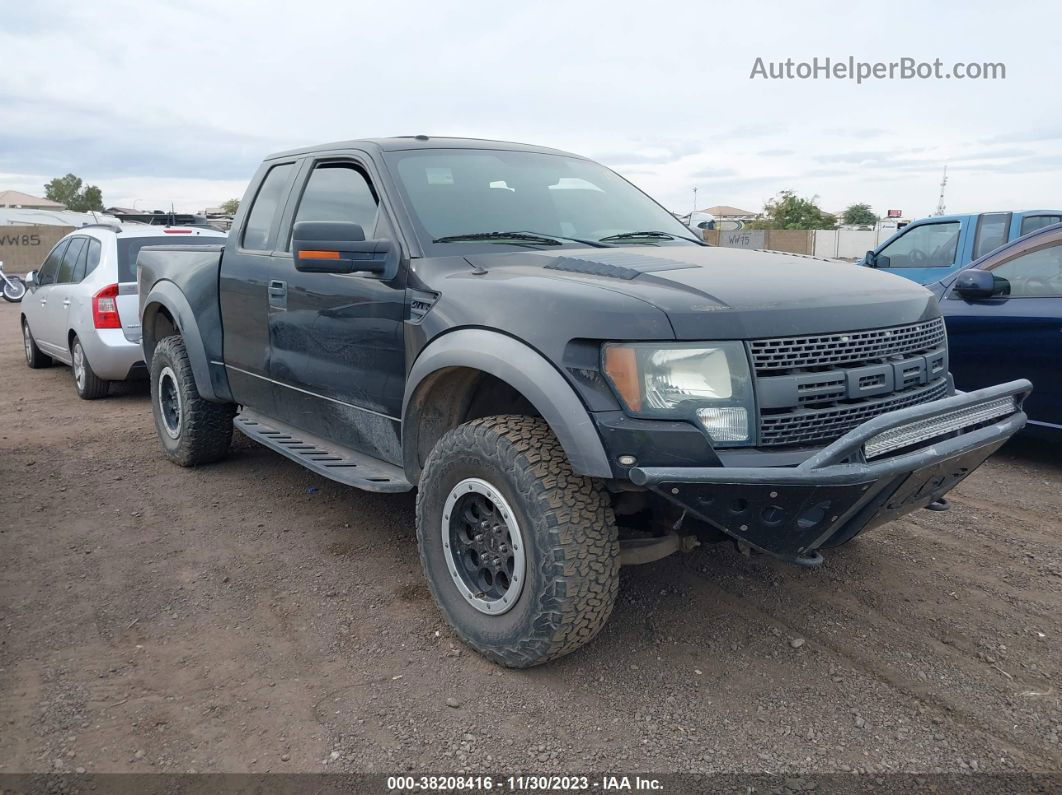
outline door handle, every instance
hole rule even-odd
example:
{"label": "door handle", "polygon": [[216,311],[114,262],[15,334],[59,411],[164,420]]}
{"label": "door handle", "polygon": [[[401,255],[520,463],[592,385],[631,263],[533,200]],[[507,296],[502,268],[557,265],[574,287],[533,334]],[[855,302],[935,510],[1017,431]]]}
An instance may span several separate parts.
{"label": "door handle", "polygon": [[70,303],[70,299],[64,299],[62,306],[65,308],[69,307]]}
{"label": "door handle", "polygon": [[285,281],[277,280],[270,280],[268,287],[268,302],[270,307],[283,310],[287,309],[287,285]]}
{"label": "door handle", "polygon": [[47,299],[45,298],[41,298],[40,300],[40,304],[44,307],[47,303]]}

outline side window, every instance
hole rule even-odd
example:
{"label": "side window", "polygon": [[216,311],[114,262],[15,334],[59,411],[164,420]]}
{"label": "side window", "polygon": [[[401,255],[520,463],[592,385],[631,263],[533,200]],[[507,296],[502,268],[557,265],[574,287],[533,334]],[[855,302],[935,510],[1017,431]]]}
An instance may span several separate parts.
{"label": "side window", "polygon": [[1056,215],[1037,215],[1033,216],[1027,216],[1023,218],[1020,229],[1020,235],[1023,236],[1031,232],[1062,221],[1062,216]]}
{"label": "side window", "polygon": [[293,164],[276,165],[268,172],[255,197],[243,231],[242,247],[246,249],[262,251],[267,249],[273,224],[284,201]]}
{"label": "side window", "polygon": [[48,256],[38,272],[37,279],[37,285],[44,286],[54,284],[60,262],[71,240],[67,239],[60,242],[52,251]]}
{"label": "side window", "polygon": [[55,283],[60,284],[70,283],[74,281],[73,276],[76,262],[86,247],[87,239],[83,237],[73,237],[62,258],[59,266]]}
{"label": "side window", "polygon": [[997,283],[1005,280],[1009,285],[1009,294],[1004,285],[1004,294],[1014,298],[1043,297],[1062,297],[1062,243],[1021,254],[994,267],[991,271]]}
{"label": "side window", "polygon": [[102,246],[99,240],[92,239],[89,244],[89,248],[86,272],[86,276],[92,273],[100,263]]}
{"label": "side window", "polygon": [[94,243],[96,248],[96,259],[98,265],[99,249],[99,242],[89,237],[86,244],[82,249],[75,263],[71,281],[75,283],[79,283],[91,272],[88,266],[89,257]]}
{"label": "side window", "polygon": [[957,220],[952,222],[932,223],[914,226],[879,252],[879,257],[883,255],[889,258],[887,266],[883,263],[883,267],[906,268],[951,266],[954,262],[959,238],[960,224]]}
{"label": "side window", "polygon": [[974,248],[972,257],[976,259],[998,248],[1007,242],[1008,229],[1010,225],[1010,213],[986,213],[979,217]]}
{"label": "side window", "polygon": [[[351,222],[361,225],[367,239],[373,239],[376,232],[378,204],[367,178],[362,171],[348,164],[324,164],[316,166],[308,180],[293,223],[305,221]],[[287,246],[290,250],[290,235]]]}

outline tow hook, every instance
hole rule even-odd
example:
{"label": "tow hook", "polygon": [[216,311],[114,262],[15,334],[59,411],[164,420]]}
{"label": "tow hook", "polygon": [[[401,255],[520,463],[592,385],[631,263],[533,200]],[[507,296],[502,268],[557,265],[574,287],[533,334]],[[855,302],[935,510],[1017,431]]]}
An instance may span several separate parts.
{"label": "tow hook", "polygon": [[950,510],[951,504],[945,497],[940,497],[926,505],[924,509],[932,511],[941,512]]}

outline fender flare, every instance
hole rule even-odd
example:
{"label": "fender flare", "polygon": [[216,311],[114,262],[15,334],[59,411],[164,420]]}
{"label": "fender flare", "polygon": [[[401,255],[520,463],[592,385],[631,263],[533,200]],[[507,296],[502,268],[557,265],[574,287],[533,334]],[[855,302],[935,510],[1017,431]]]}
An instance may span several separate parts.
{"label": "fender flare", "polygon": [[[204,342],[189,302],[181,290],[175,283],[168,281],[161,281],[154,284],[142,304],[141,319],[142,328],[146,335],[147,328],[146,317],[148,310],[154,305],[164,308],[172,317],[183,340],[192,367],[193,375],[198,392],[204,399],[224,403],[224,399],[216,394],[210,376],[209,361]],[[147,363],[150,369],[150,359]]]}
{"label": "fender flare", "polygon": [[[403,428],[412,427],[408,422],[413,421],[410,404],[421,383],[433,373],[448,367],[465,367],[485,372],[507,383],[523,395],[543,417],[557,437],[574,471],[578,474],[592,477],[611,478],[613,474],[601,440],[586,408],[574,390],[553,364],[529,346],[501,333],[482,329],[462,329],[445,334],[428,344],[415,361],[407,378],[403,404]],[[404,440],[411,434],[403,433]]]}

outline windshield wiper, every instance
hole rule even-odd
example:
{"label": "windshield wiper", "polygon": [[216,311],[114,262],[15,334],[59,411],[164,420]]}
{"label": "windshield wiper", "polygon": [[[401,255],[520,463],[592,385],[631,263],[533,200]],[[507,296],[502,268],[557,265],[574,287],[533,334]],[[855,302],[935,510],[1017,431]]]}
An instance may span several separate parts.
{"label": "windshield wiper", "polygon": [[590,240],[560,236],[543,233],[524,231],[513,231],[509,232],[490,232],[472,233],[442,237],[433,240],[434,243],[442,243],[472,241],[497,241],[514,240],[539,243],[546,245],[559,245],[566,241],[573,242],[592,247],[607,247],[607,244]]}
{"label": "windshield wiper", "polygon": [[645,238],[650,239],[671,240],[676,239],[674,235],[660,231],[651,230],[647,231],[634,231],[609,235],[600,239],[600,241],[606,241]]}
{"label": "windshield wiper", "polygon": [[562,241],[554,238],[536,234],[520,232],[480,232],[446,236],[434,239],[432,243],[443,243],[473,241],[496,241],[513,240],[538,243],[546,245],[561,245]]}

